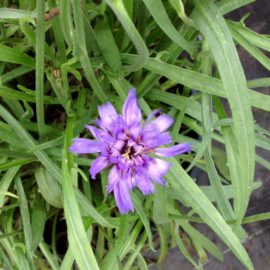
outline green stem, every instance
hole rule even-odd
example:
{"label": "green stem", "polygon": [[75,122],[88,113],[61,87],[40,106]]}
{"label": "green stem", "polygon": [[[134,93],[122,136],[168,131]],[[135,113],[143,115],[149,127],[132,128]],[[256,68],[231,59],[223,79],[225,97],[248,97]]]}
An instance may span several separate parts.
{"label": "green stem", "polygon": [[37,25],[36,32],[36,83],[35,81],[36,87],[36,109],[38,129],[40,137],[42,137],[45,133],[44,107],[44,55],[45,45],[44,47],[45,41],[45,22],[44,18],[45,10],[45,2],[44,0],[41,0],[37,1],[37,18],[36,27]]}

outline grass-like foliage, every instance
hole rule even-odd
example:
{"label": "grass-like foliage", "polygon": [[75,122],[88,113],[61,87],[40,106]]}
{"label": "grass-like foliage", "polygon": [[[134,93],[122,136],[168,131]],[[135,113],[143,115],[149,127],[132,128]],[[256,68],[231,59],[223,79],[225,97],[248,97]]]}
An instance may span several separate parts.
{"label": "grass-like foliage", "polygon": [[[120,269],[148,269],[150,263],[160,264],[165,257],[169,248],[177,246],[179,250],[196,269],[201,269],[209,254],[222,261],[223,257],[218,246],[199,230],[198,223],[204,223],[224,242],[247,269],[253,269],[252,263],[241,241],[248,237],[241,224],[269,218],[268,213],[250,217],[244,217],[251,194],[261,183],[254,181],[255,161],[270,170],[270,163],[254,153],[256,145],[270,151],[270,133],[253,122],[252,107],[270,112],[270,97],[253,89],[270,85],[270,78],[260,78],[247,82],[236,49],[237,43],[269,71],[270,62],[264,51],[270,51],[270,40],[268,36],[258,34],[247,28],[243,21],[235,22],[224,18],[225,14],[252,2],[252,0],[169,0],[104,0],[100,1],[76,0],[31,0],[9,1],[3,0],[0,10],[0,219],[0,269],[62,269],[101,270]],[[192,143],[192,153],[166,159],[172,164],[165,187],[155,185],[155,194],[144,196],[137,188],[131,193],[135,212],[120,216],[113,196],[107,192],[108,171],[104,171],[93,181],[88,174],[89,167],[94,159],[95,155],[75,156],[68,151],[73,137],[91,137],[84,127],[98,117],[97,106],[109,101],[120,111],[131,86],[137,88],[137,94],[145,119],[152,110],[161,109],[176,120],[169,132],[176,143]],[[194,173],[197,169],[206,172],[209,180],[202,185]],[[149,249],[156,253],[156,262],[145,255]]]}

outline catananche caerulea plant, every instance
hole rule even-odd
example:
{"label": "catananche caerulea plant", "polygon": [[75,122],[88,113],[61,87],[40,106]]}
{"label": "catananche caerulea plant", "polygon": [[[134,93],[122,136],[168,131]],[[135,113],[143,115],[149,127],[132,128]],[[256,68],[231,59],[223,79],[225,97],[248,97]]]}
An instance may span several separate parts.
{"label": "catananche caerulea plant", "polygon": [[[269,133],[256,117],[262,113],[264,119],[270,110],[270,96],[255,88],[270,87],[269,78],[255,78],[248,82],[243,74],[245,61],[239,62],[236,44],[248,52],[249,65],[251,58],[269,70],[269,60],[264,53],[270,50],[268,35],[256,33],[245,25],[245,20],[229,20],[227,14],[254,0],[168,0],[102,0],[96,1],[74,0],[68,1],[27,0],[23,1],[1,1],[0,20],[1,41],[0,48],[0,224],[0,269],[38,269],[44,265],[52,269],[109,270],[148,269],[153,262],[165,270],[163,262],[170,247],[178,247],[183,256],[197,269],[201,269],[209,254],[222,261],[223,257],[221,246],[210,239],[204,225],[208,226],[236,256],[248,270],[255,269],[241,241],[247,235],[243,229],[246,223],[269,219],[269,213],[245,216],[251,193],[262,184],[253,178],[255,161],[268,172],[270,163],[260,150],[255,154],[255,146],[269,152],[270,138]],[[96,106],[111,100],[119,108],[127,97],[122,114],[118,112],[108,103],[99,107],[100,117],[93,126],[86,126],[93,136],[85,137],[84,125],[98,117]],[[189,144],[175,145],[172,141],[192,143],[192,154],[170,157],[191,149]],[[90,176],[99,180],[88,182],[88,166],[92,162]],[[89,154],[89,158],[74,156],[70,152]],[[146,117],[142,117],[135,95],[140,98],[140,107]],[[175,119],[174,125],[170,117],[155,110],[160,109]],[[158,251],[155,256],[146,252],[149,248]],[[203,173],[188,175],[193,168]],[[137,92],[127,92],[133,86],[138,88]],[[254,14],[247,20],[255,19]],[[115,194],[115,199],[107,193]]]}
{"label": "catananche caerulea plant", "polygon": [[151,113],[146,120],[144,125],[142,125],[142,113],[137,101],[135,89],[131,89],[123,106],[122,115],[118,115],[112,104],[108,102],[98,107],[100,118],[95,122],[98,127],[87,125],[86,127],[92,134],[95,140],[83,138],[75,138],[70,148],[71,152],[79,154],[90,154],[97,153],[99,154],[92,164],[89,171],[93,180],[97,174],[108,166],[112,167],[109,174],[108,185],[108,191],[113,192],[118,207],[121,214],[134,210],[130,195],[130,191],[137,186],[144,195],[153,193],[155,189],[152,182],[162,185],[166,184],[163,177],[168,171],[170,167],[170,163],[162,159],[153,156],[165,157],[178,155],[187,152],[191,151],[191,146],[188,142],[164,148],[161,146],[172,143],[172,139],[167,130],[173,124],[173,119],[166,114],[162,114],[157,110]]}

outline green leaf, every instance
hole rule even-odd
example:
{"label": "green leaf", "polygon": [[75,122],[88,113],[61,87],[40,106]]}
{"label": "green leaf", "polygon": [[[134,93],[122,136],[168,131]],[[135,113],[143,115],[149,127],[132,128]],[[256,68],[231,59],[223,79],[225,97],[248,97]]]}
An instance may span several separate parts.
{"label": "green leaf", "polygon": [[34,269],[34,264],[32,252],[33,250],[33,244],[31,227],[30,222],[30,218],[27,200],[23,187],[21,180],[18,176],[15,181],[16,186],[19,198],[20,206],[21,219],[22,219],[24,234],[26,249],[27,257],[30,262],[31,268],[32,269]]}
{"label": "green leaf", "polygon": [[43,137],[46,131],[45,127],[44,108],[44,64],[45,42],[45,19],[44,21],[45,13],[45,0],[39,0],[37,3],[37,10],[36,33],[36,43],[35,50],[36,48],[35,67],[35,77],[36,99],[36,111],[38,128],[40,137]]}
{"label": "green leaf", "polygon": [[[160,101],[165,103],[177,109],[183,111],[181,110],[185,109],[185,113],[200,121],[202,120],[201,111],[201,104],[198,102],[192,97],[188,98],[183,96],[171,93],[164,92],[160,90],[155,89],[151,89],[150,97],[154,100]],[[185,105],[188,103],[188,106]]]}
{"label": "green leaf", "polygon": [[194,243],[195,244],[201,248],[206,250],[216,258],[221,261],[223,261],[223,255],[222,253],[216,245],[205,236],[192,226],[186,221],[178,221],[180,220],[176,221],[176,224],[179,224],[184,230],[191,238]]}
{"label": "green leaf", "polygon": [[30,11],[18,9],[6,8],[0,8],[0,19],[13,19],[30,18],[35,18],[37,15],[36,11]]}
{"label": "green leaf", "polygon": [[65,137],[65,147],[63,151],[62,170],[62,183],[64,203],[64,211],[67,224],[68,239],[71,250],[74,257],[78,265],[81,270],[98,270],[99,268],[97,262],[90,244],[83,224],[78,205],[73,189],[73,184],[72,175],[70,172],[73,165],[69,163],[71,160],[71,153],[68,152],[68,146],[70,145],[72,137],[72,122],[69,118],[68,122]]}
{"label": "green leaf", "polygon": [[153,243],[153,238],[150,226],[150,223],[145,211],[138,197],[135,193],[132,193],[132,199],[134,206],[135,209],[138,214],[139,215],[142,222],[144,226],[147,233],[149,243],[150,247],[154,252],[155,250]]}
{"label": "green leaf", "polygon": [[123,247],[125,247],[124,243],[126,239],[130,237],[131,238],[129,235],[131,227],[131,225],[129,221],[129,216],[125,215],[122,215],[120,221],[120,225],[118,231],[117,237],[114,244],[112,249],[109,251],[101,262],[101,269],[104,270],[108,270],[112,268],[116,263],[120,252]]}
{"label": "green leaf", "polygon": [[0,61],[5,62],[23,65],[28,67],[33,68],[35,67],[35,63],[34,59],[26,54],[22,53],[18,50],[15,48],[11,48],[6,46],[2,44],[0,44]]}
{"label": "green leaf", "polygon": [[[232,26],[230,29],[234,39],[235,39],[237,43],[238,43],[252,56],[259,62],[267,69],[270,70],[270,59],[261,51],[255,46],[248,41],[243,35],[235,30],[234,29]],[[269,42],[270,45],[270,39],[268,42]],[[231,25],[230,23],[229,26]]]}
{"label": "green leaf", "polygon": [[115,227],[115,225],[111,223],[104,217],[100,214],[92,204],[78,189],[74,188],[74,190],[78,203],[82,208],[82,210],[94,219],[94,221],[104,227]]}
{"label": "green leaf", "polygon": [[236,192],[234,203],[235,213],[240,223],[244,215],[247,207],[254,175],[255,157],[254,127],[249,95],[243,70],[235,47],[227,25],[224,19],[215,5],[209,0],[203,0],[201,1],[196,1],[196,10],[192,17],[195,23],[204,36],[213,55],[219,71],[224,87],[225,92],[231,108],[234,128],[233,132],[234,136],[233,141],[238,150],[232,153],[235,155],[235,164],[230,164],[235,166],[238,179],[234,178],[235,175],[231,175]]}
{"label": "green leaf", "polygon": [[[37,145],[34,140],[31,136],[17,120],[1,105],[0,106],[0,114],[1,116],[10,126],[28,149],[32,149],[33,148]],[[59,182],[61,178],[60,170],[58,166],[50,159],[46,153],[40,150],[36,150],[34,153],[36,156],[40,161],[55,177]]]}
{"label": "green leaf", "polygon": [[153,205],[153,219],[156,224],[161,224],[170,222],[170,220],[168,216],[167,207],[167,202],[169,198],[168,199],[167,189],[158,185],[156,185],[155,188],[154,200]]}
{"label": "green leaf", "polygon": [[256,0],[236,0],[238,1],[232,0],[221,0],[217,2],[217,6],[218,6],[221,13],[224,14],[228,13],[234,10],[239,8],[240,7],[247,5],[250,3],[254,2]]}
{"label": "green leaf", "polygon": [[169,160],[172,164],[171,171],[167,177],[169,181],[175,189],[179,191],[179,195],[186,204],[192,207],[193,210],[202,218],[205,223],[209,225],[214,232],[222,239],[234,253],[243,264],[249,269],[253,269],[252,263],[249,258],[244,248],[241,244],[239,240],[232,230],[226,223],[214,206],[210,202],[206,196],[182,168],[174,159],[170,158]]}
{"label": "green leaf", "polygon": [[135,71],[141,69],[144,65],[148,59],[149,54],[148,49],[142,38],[136,28],[129,16],[129,15],[126,10],[122,0],[105,0],[107,4],[111,7],[114,12],[124,28],[128,36],[129,36],[138,52],[138,56],[137,60],[132,66],[128,67],[128,71]]}
{"label": "green leaf", "polygon": [[[17,90],[12,89],[4,86],[0,86],[0,96],[6,98],[10,99],[26,101],[28,102],[35,103],[36,101],[35,96],[36,98],[34,90],[33,93],[35,95],[31,95],[28,93],[23,93]],[[57,101],[55,101],[54,98],[46,96],[44,96],[44,103],[47,104],[54,104],[59,102]]]}
{"label": "green leaf", "polygon": [[112,70],[118,73],[121,73],[123,68],[122,67],[121,59],[119,51],[114,39],[113,34],[109,25],[108,19],[105,17],[102,19],[97,19],[96,24],[95,31],[97,42],[104,57],[106,61]]}
{"label": "green leaf", "polygon": [[37,194],[34,200],[31,218],[31,228],[32,234],[33,250],[35,250],[39,244],[43,239],[44,230],[47,217],[46,214],[46,204],[41,195]]}
{"label": "green leaf", "polygon": [[[223,84],[219,79],[208,76],[204,74],[183,68],[170,64],[164,62],[160,60],[154,58],[150,58],[145,65],[145,68],[151,71],[167,78],[180,84],[182,84],[192,89],[200,90],[200,91],[226,98],[227,96],[224,90]],[[270,111],[270,96],[251,90],[249,90],[250,100],[252,106],[268,111]],[[126,54],[122,56],[125,61],[132,63],[136,60],[137,56],[135,55]]]}
{"label": "green leaf", "polygon": [[1,75],[0,78],[0,85],[8,82],[15,78],[25,74],[33,70],[35,68],[33,67],[20,66],[16,68],[15,68],[10,71],[9,71],[6,73]]}
{"label": "green leaf", "polygon": [[268,213],[263,213],[251,216],[245,217],[243,220],[243,224],[245,224],[261,221],[265,220],[269,220],[270,218],[270,212],[266,212]]}
{"label": "green leaf", "polygon": [[[20,167],[19,166],[15,166],[7,170],[7,171],[1,179],[0,184],[0,192],[2,193],[7,192],[12,182]],[[4,203],[4,196],[0,196],[0,207],[3,207]]]}
{"label": "green leaf", "polygon": [[29,265],[29,264],[25,255],[23,252],[22,248],[18,246],[17,245],[14,249],[14,253],[16,254],[17,263],[20,270],[21,269],[30,270],[32,268]]}
{"label": "green leaf", "polygon": [[35,172],[35,176],[38,186],[39,190],[43,197],[47,202],[55,207],[60,208],[64,207],[63,206],[61,196],[62,198],[62,193],[58,182],[56,178],[46,169],[42,167],[39,167]]}
{"label": "green leaf", "polygon": [[59,268],[58,261],[57,263],[57,258],[54,257],[51,253],[47,244],[43,241],[39,244],[39,247],[41,251],[44,255],[50,265],[52,269],[53,270],[58,270]]}
{"label": "green leaf", "polygon": [[266,78],[261,78],[248,81],[247,84],[248,82],[248,87],[252,88],[267,87],[270,85],[270,78],[268,77],[264,77]]}
{"label": "green leaf", "polygon": [[179,234],[179,226],[177,225],[175,225],[175,232],[176,242],[178,247],[181,252],[190,263],[197,269],[199,269],[199,267],[195,261],[190,254],[185,245],[180,235]]}
{"label": "green leaf", "polygon": [[173,41],[181,48],[185,49],[191,56],[195,50],[194,45],[189,43],[188,41],[184,39],[180,33],[175,29],[170,20],[163,5],[162,1],[158,0],[143,0],[143,1],[149,10],[154,19],[157,24],[168,37]]}
{"label": "green leaf", "polygon": [[158,265],[163,262],[167,254],[168,250],[168,237],[165,228],[166,227],[162,225],[158,225],[157,228],[158,233],[160,242],[160,250],[159,257],[157,263]]}
{"label": "green leaf", "polygon": [[59,270],[69,270],[73,269],[72,267],[74,262],[74,258],[70,247],[69,247],[65,255]]}
{"label": "green leaf", "polygon": [[123,269],[124,270],[130,270],[134,262],[140,253],[140,252],[144,245],[147,237],[147,233],[145,232],[144,232],[140,239],[139,243],[137,244],[135,249],[134,252],[132,252],[128,260]]}
{"label": "green leaf", "polygon": [[[94,92],[101,101],[104,102],[108,100],[107,96],[101,87],[96,77],[94,72],[89,58],[88,55],[85,38],[84,23],[83,17],[83,13],[81,9],[81,2],[78,0],[73,0],[71,1],[73,8],[73,13],[75,28],[75,32],[73,29],[72,36],[73,48],[74,54],[80,62],[85,74],[85,76],[87,80],[91,86]],[[74,35],[73,37],[73,33],[74,31]]]}
{"label": "green leaf", "polygon": [[244,26],[243,23],[231,21],[232,20],[227,20],[227,22],[230,28],[237,32],[241,35],[248,41],[249,41],[250,45],[255,45],[255,46],[267,51],[270,51],[270,39],[268,35],[265,35],[259,34]]}

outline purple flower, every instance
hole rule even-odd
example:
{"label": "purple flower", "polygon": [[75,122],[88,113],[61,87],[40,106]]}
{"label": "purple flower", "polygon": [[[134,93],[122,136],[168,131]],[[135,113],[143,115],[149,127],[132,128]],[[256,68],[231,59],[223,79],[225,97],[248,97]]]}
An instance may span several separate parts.
{"label": "purple flower", "polygon": [[70,148],[71,152],[79,154],[94,153],[98,153],[98,157],[93,162],[90,168],[91,177],[95,179],[97,174],[105,168],[112,167],[109,174],[108,185],[108,192],[114,192],[116,202],[121,214],[134,210],[130,195],[130,191],[135,187],[139,188],[144,195],[153,193],[155,190],[153,182],[164,186],[165,182],[163,178],[170,168],[170,163],[164,160],[152,156],[153,155],[166,157],[178,155],[187,152],[191,151],[191,145],[187,143],[180,144],[165,148],[160,148],[162,145],[172,143],[171,135],[165,131],[173,124],[173,119],[165,114],[160,114],[158,110],[150,114],[144,125],[142,125],[142,114],[136,96],[135,89],[131,89],[125,102],[123,108],[122,115],[117,114],[116,110],[109,102],[98,107],[100,118],[96,120],[96,124],[99,128],[87,125],[86,127],[92,134],[95,140],[79,138],[75,138]]}

